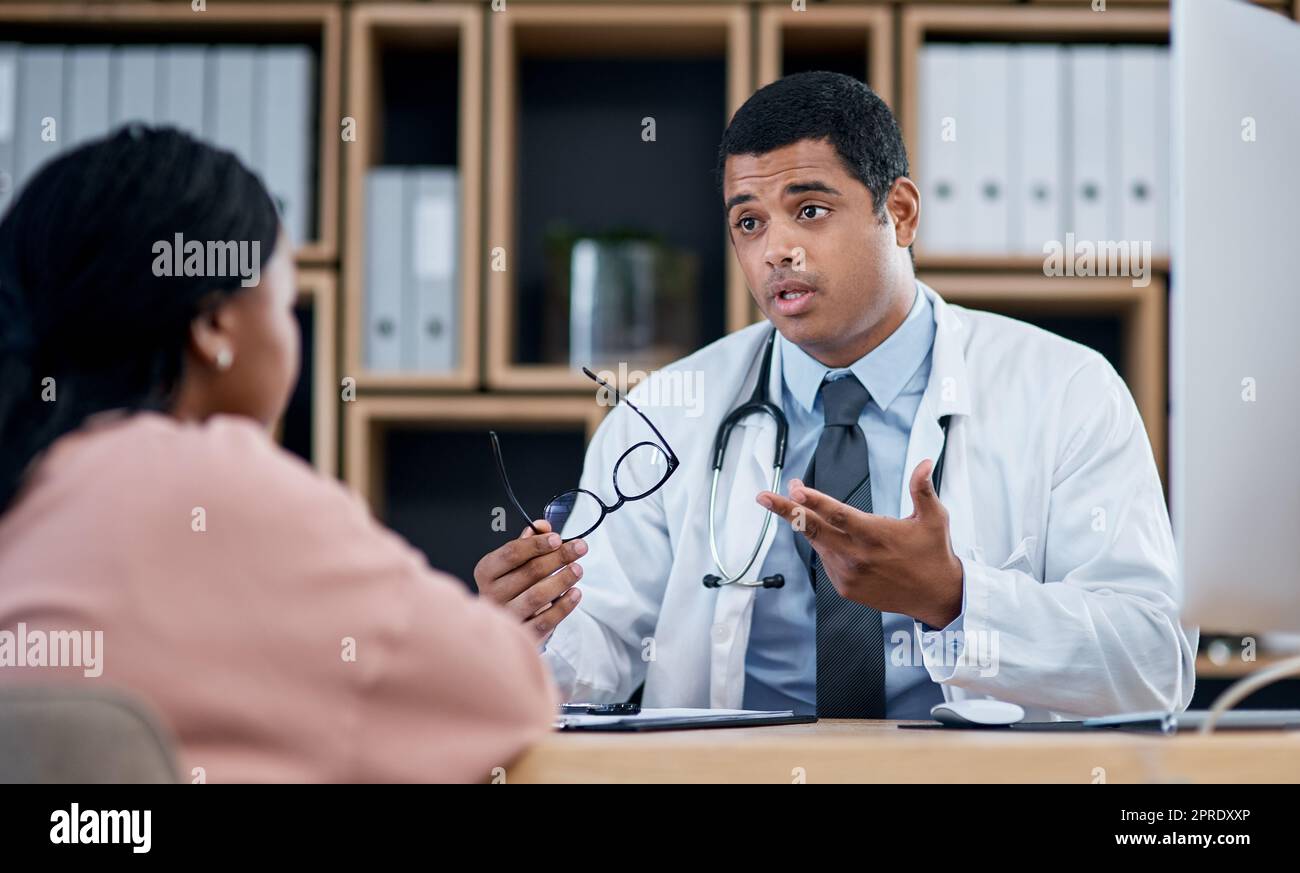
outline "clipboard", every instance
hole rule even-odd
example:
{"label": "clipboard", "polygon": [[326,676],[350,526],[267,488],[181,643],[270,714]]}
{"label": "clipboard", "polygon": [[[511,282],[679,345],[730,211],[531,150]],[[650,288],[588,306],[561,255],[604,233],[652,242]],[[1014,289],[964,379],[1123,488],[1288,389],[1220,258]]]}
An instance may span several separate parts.
{"label": "clipboard", "polygon": [[634,716],[575,716],[558,718],[554,727],[561,732],[642,732],[672,730],[684,730],[813,723],[817,721],[816,715],[798,715],[788,711],[722,711],[711,715],[709,710],[697,710],[685,715],[682,710],[665,710],[659,715],[653,710],[643,710],[641,714]]}

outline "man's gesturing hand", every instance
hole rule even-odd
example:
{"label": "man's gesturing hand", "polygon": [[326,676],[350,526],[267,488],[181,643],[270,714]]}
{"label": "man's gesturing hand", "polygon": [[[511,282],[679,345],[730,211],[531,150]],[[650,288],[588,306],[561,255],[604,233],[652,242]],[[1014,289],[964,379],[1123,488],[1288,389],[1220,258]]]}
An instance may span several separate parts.
{"label": "man's gesturing hand", "polygon": [[915,508],[911,516],[901,520],[859,511],[795,480],[790,481],[790,499],[765,490],[757,496],[758,503],[789,521],[796,532],[801,532],[815,549],[829,578],[842,596],[887,612],[906,614],[933,627],[942,628],[958,617],[962,605],[963,569],[951,546],[947,511],[938,498],[930,478],[933,462],[925,459],[914,469],[909,486]]}

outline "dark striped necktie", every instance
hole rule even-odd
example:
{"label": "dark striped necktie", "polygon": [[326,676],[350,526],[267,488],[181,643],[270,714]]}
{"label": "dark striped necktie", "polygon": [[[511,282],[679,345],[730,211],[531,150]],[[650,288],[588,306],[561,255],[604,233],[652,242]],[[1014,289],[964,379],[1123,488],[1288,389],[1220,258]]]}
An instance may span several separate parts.
{"label": "dark striped necktie", "polygon": [[[841,597],[828,577],[818,557],[812,552],[812,577],[816,591],[817,709],[818,718],[885,718],[884,644],[881,612],[875,608]],[[820,389],[825,418],[824,428],[805,479],[807,484],[852,507],[865,512],[872,512],[871,483],[866,439],[858,421],[871,396],[857,378],[851,375],[823,383]]]}

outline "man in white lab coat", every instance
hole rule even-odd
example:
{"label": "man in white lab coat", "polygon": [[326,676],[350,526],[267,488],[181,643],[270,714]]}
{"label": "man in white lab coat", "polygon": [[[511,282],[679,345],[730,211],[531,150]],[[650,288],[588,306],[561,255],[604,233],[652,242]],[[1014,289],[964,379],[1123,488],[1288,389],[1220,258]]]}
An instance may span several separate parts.
{"label": "man in white lab coat", "polygon": [[[645,706],[787,709],[830,717],[923,718],[940,701],[991,697],[1021,704],[1032,721],[1188,706],[1192,694],[1197,631],[1179,625],[1175,550],[1158,474],[1142,421],[1124,382],[1097,352],[1012,319],[951,305],[915,278],[910,252],[922,210],[891,111],[864,84],[834,73],[789,76],[756,92],[734,116],[720,146],[719,169],[732,245],[765,322],[738,331],[649,377],[630,394],[681,462],[652,495],[624,503],[585,538],[561,544],[545,522],[483,559],[475,573],[479,589],[534,628],[565,699],[598,702],[624,701],[642,684]],[[780,406],[789,423],[788,449],[777,492],[771,489],[777,425],[770,415],[750,416],[731,432],[717,490],[718,566],[709,540],[713,436],[729,413],[753,395],[767,341],[774,327],[770,373],[759,394]],[[581,486],[612,503],[614,466],[630,446],[657,437],[626,404],[609,413],[588,450]],[[708,588],[704,576],[741,575],[737,583]],[[931,476],[942,456],[938,494]],[[674,389],[693,382],[697,397]]]}

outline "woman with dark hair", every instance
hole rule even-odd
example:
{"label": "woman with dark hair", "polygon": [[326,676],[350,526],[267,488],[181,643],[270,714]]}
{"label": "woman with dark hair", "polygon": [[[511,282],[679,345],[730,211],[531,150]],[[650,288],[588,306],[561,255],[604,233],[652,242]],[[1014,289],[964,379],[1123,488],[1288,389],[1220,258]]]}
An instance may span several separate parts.
{"label": "woman with dark hair", "polygon": [[[273,444],[268,429],[284,409],[299,367],[293,256],[265,186],[233,156],[176,131],[136,125],[58,157],[35,176],[0,223],[0,630],[33,646],[14,662],[0,657],[0,682],[73,681],[113,684],[152,704],[177,739],[184,774],[201,771],[207,781],[482,780],[549,728],[555,695],[531,634],[499,607],[475,598],[372,519],[359,499]],[[70,665],[48,641],[77,634],[103,644]]]}

